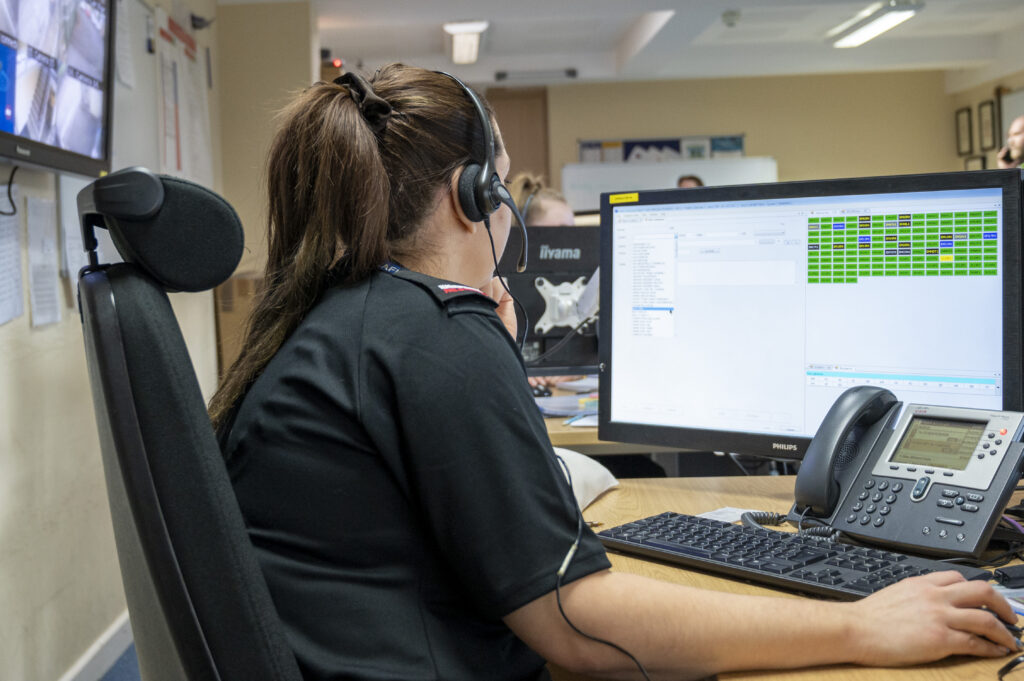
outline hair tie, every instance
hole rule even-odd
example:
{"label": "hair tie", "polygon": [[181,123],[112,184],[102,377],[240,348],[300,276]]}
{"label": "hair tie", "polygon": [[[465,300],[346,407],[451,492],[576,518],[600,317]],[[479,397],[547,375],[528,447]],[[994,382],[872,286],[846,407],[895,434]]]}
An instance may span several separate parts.
{"label": "hair tie", "polygon": [[358,106],[365,120],[376,135],[380,134],[384,131],[393,108],[387,101],[375,94],[368,81],[358,74],[348,72],[334,79],[333,83],[348,87],[350,95]]}

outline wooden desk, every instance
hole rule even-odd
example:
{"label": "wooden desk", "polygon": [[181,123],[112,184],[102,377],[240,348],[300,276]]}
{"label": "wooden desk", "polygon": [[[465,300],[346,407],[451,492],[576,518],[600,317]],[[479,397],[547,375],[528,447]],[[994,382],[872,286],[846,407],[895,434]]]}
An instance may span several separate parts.
{"label": "wooden desk", "polygon": [[[603,529],[667,510],[696,514],[724,506],[786,512],[791,504],[795,477],[755,476],[747,477],[641,479],[622,480],[620,488],[606,493],[584,512],[585,519],[602,523]],[[997,670],[1012,657],[984,659],[959,657],[912,668],[867,668],[847,665],[834,667],[772,672],[747,672],[720,674],[720,681],[764,679],[775,681],[879,681],[894,679],[901,681],[995,681]],[[779,596],[783,598],[802,598],[785,592],[617,554],[609,554],[614,569],[677,583],[725,592]],[[569,674],[560,669],[552,669],[555,681],[591,681],[588,677]],[[779,632],[766,632],[765,645],[771,645],[770,637],[783,635]]]}
{"label": "wooden desk", "polygon": [[547,430],[553,446],[571,449],[584,454],[596,456],[606,454],[641,454],[661,452],[675,452],[680,450],[660,446],[632,444],[598,440],[598,427],[575,427],[565,424],[566,417],[551,417],[545,419]]}

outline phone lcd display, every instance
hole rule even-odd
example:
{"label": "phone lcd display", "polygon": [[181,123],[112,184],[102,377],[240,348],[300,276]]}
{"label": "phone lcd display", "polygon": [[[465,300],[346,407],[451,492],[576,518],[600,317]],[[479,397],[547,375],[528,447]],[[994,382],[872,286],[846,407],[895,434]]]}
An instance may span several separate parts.
{"label": "phone lcd display", "polygon": [[952,470],[964,470],[976,449],[985,429],[986,423],[918,417],[914,417],[911,421],[905,435],[890,460],[894,463],[939,467]]}

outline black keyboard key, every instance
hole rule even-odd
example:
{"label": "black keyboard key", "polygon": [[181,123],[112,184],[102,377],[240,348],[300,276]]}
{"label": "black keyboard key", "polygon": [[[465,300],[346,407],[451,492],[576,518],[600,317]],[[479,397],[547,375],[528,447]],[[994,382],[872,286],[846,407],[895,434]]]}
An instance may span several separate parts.
{"label": "black keyboard key", "polygon": [[992,574],[983,570],[954,565],[885,550],[836,543],[824,538],[759,528],[752,528],[682,514],[664,513],[603,531],[598,535],[608,548],[658,559],[807,593],[847,599],[861,598],[901,579],[940,570],[956,569],[969,579],[988,579]]}

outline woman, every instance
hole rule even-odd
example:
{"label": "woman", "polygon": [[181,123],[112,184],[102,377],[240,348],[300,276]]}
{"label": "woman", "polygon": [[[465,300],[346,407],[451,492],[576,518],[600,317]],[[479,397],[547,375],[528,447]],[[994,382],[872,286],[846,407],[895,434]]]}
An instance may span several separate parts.
{"label": "woman", "polygon": [[[510,211],[501,206],[486,223],[467,218],[458,184],[470,163],[482,163],[483,122],[460,83],[442,74],[398,65],[382,68],[369,83],[356,78],[311,87],[285,111],[268,159],[269,250],[264,289],[251,317],[245,347],[210,405],[239,501],[277,608],[306,679],[546,679],[545,659],[577,671],[640,679],[636,665],[617,649],[580,636],[563,620],[557,599],[578,628],[627,649],[658,677],[698,677],[726,669],[800,666],[844,661],[894,665],[938,659],[951,654],[1002,655],[1016,642],[985,607],[1009,621],[1012,611],[990,587],[947,573],[910,579],[854,604],[744,597],[702,591],[611,572],[600,543],[583,524],[555,460],[508,326],[514,324],[507,297],[491,276],[510,228]],[[500,178],[508,172],[509,161],[495,124],[494,154]],[[568,567],[561,569],[570,547],[578,546]]]}
{"label": "woman", "polygon": [[547,186],[541,177],[525,172],[517,174],[508,184],[509,190],[527,225],[532,226],[571,226],[575,224],[575,216],[565,197],[557,190]]}

